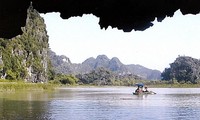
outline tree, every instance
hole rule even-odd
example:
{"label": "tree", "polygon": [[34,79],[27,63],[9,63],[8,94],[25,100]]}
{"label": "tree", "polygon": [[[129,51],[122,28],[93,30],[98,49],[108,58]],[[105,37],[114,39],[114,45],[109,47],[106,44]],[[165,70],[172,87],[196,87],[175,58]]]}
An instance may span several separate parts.
{"label": "tree", "polygon": [[97,69],[92,71],[89,73],[81,75],[82,74],[77,75],[78,79],[79,77],[80,82],[82,82],[84,84],[92,84],[103,85],[107,85],[111,84],[111,80],[114,78],[114,74],[110,71],[102,67],[101,67]]}
{"label": "tree", "polygon": [[58,81],[62,84],[67,84],[74,85],[78,82],[78,78],[74,77],[76,76],[70,75],[65,75],[61,74],[57,76],[56,75],[56,79],[55,77],[56,81]]}
{"label": "tree", "polygon": [[161,73],[162,79],[163,80],[171,80],[172,78],[171,74],[172,74],[171,68],[165,68],[165,70]]}

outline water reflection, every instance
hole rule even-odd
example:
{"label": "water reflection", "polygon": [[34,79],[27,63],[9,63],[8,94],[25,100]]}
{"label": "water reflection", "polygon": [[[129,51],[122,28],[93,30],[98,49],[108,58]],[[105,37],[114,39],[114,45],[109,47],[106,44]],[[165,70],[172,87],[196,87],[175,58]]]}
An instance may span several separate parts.
{"label": "water reflection", "polygon": [[199,89],[156,89],[152,90],[159,94],[153,95],[149,95],[139,96],[131,94],[134,89],[127,87],[111,88],[70,88],[62,89],[52,92],[41,92],[37,91],[13,93],[7,94],[0,93],[0,119],[18,120],[22,120],[26,119],[31,120],[123,120],[136,120],[140,119],[157,120],[164,120],[168,119],[173,120],[198,120],[200,117],[200,101],[199,103],[200,96]]}
{"label": "water reflection", "polygon": [[166,96],[169,100],[168,99],[168,104],[170,105],[172,113],[171,111],[170,113],[174,119],[178,120],[182,119],[193,120],[198,120],[200,116],[199,114],[200,112],[200,101],[199,103],[200,95],[198,94],[175,94],[171,95],[166,95]]}
{"label": "water reflection", "polygon": [[0,96],[0,119],[3,120],[25,120],[23,119],[30,120],[44,120],[49,118],[50,117],[48,112],[49,108],[48,101],[47,103],[48,98],[48,94],[47,93],[35,92],[18,92],[16,93],[1,93]]}

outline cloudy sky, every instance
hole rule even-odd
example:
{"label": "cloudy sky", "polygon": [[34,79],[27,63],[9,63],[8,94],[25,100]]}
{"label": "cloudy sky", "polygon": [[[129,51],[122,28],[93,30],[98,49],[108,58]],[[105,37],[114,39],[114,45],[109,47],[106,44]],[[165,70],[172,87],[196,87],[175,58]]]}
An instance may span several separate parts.
{"label": "cloudy sky", "polygon": [[100,29],[100,26],[98,25],[99,19],[92,15],[84,15],[81,17],[73,17],[66,20],[61,19],[59,13],[54,13],[42,14],[45,20],[47,27],[47,31],[49,36],[49,40],[50,48],[59,55],[65,55],[70,58],[73,63],[80,63],[91,56],[95,58],[99,55],[105,54],[110,58],[114,57],[118,57],[122,63],[127,64],[139,64],[152,69],[157,69],[163,71],[165,67],[169,67],[169,63],[171,63],[180,55],[190,56],[199,59],[200,57],[200,15],[189,15],[183,16],[178,10],[173,17],[164,19],[162,23],[154,21],[154,26],[144,31],[133,31],[128,33],[124,33],[124,32],[115,28],[113,30],[110,26],[108,29]]}

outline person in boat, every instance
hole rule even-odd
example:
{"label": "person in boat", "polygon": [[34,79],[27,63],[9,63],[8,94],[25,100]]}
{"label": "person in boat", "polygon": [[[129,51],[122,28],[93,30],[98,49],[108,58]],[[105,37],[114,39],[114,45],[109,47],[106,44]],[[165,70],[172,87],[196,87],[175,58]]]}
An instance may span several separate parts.
{"label": "person in boat", "polygon": [[[145,86],[145,88],[143,83],[139,83],[135,84],[137,86],[137,90],[136,88],[135,93],[133,93],[134,95],[145,94],[157,94],[155,92],[149,91],[147,86]],[[144,91],[143,89],[144,86]]]}
{"label": "person in boat", "polygon": [[139,91],[139,85],[135,91],[135,93],[138,93]]}
{"label": "person in boat", "polygon": [[148,87],[146,85],[143,92],[149,92],[148,89]]}
{"label": "person in boat", "polygon": [[138,86],[136,90],[135,89],[135,93],[142,93],[143,91],[143,86]]}

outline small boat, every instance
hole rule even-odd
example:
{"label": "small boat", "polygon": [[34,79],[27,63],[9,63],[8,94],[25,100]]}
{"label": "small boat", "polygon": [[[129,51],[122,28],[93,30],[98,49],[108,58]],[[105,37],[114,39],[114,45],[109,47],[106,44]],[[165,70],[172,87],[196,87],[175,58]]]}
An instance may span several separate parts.
{"label": "small boat", "polygon": [[144,84],[142,83],[138,83],[134,85],[138,87],[134,93],[133,91],[133,95],[143,95],[152,94],[150,95],[155,94],[156,94],[156,93],[152,91],[148,91],[147,88],[148,87],[145,87],[145,91],[143,90]]}
{"label": "small boat", "polygon": [[152,91],[147,91],[149,92],[133,92],[133,95],[145,95],[152,94],[150,95],[156,94],[156,93]]}

